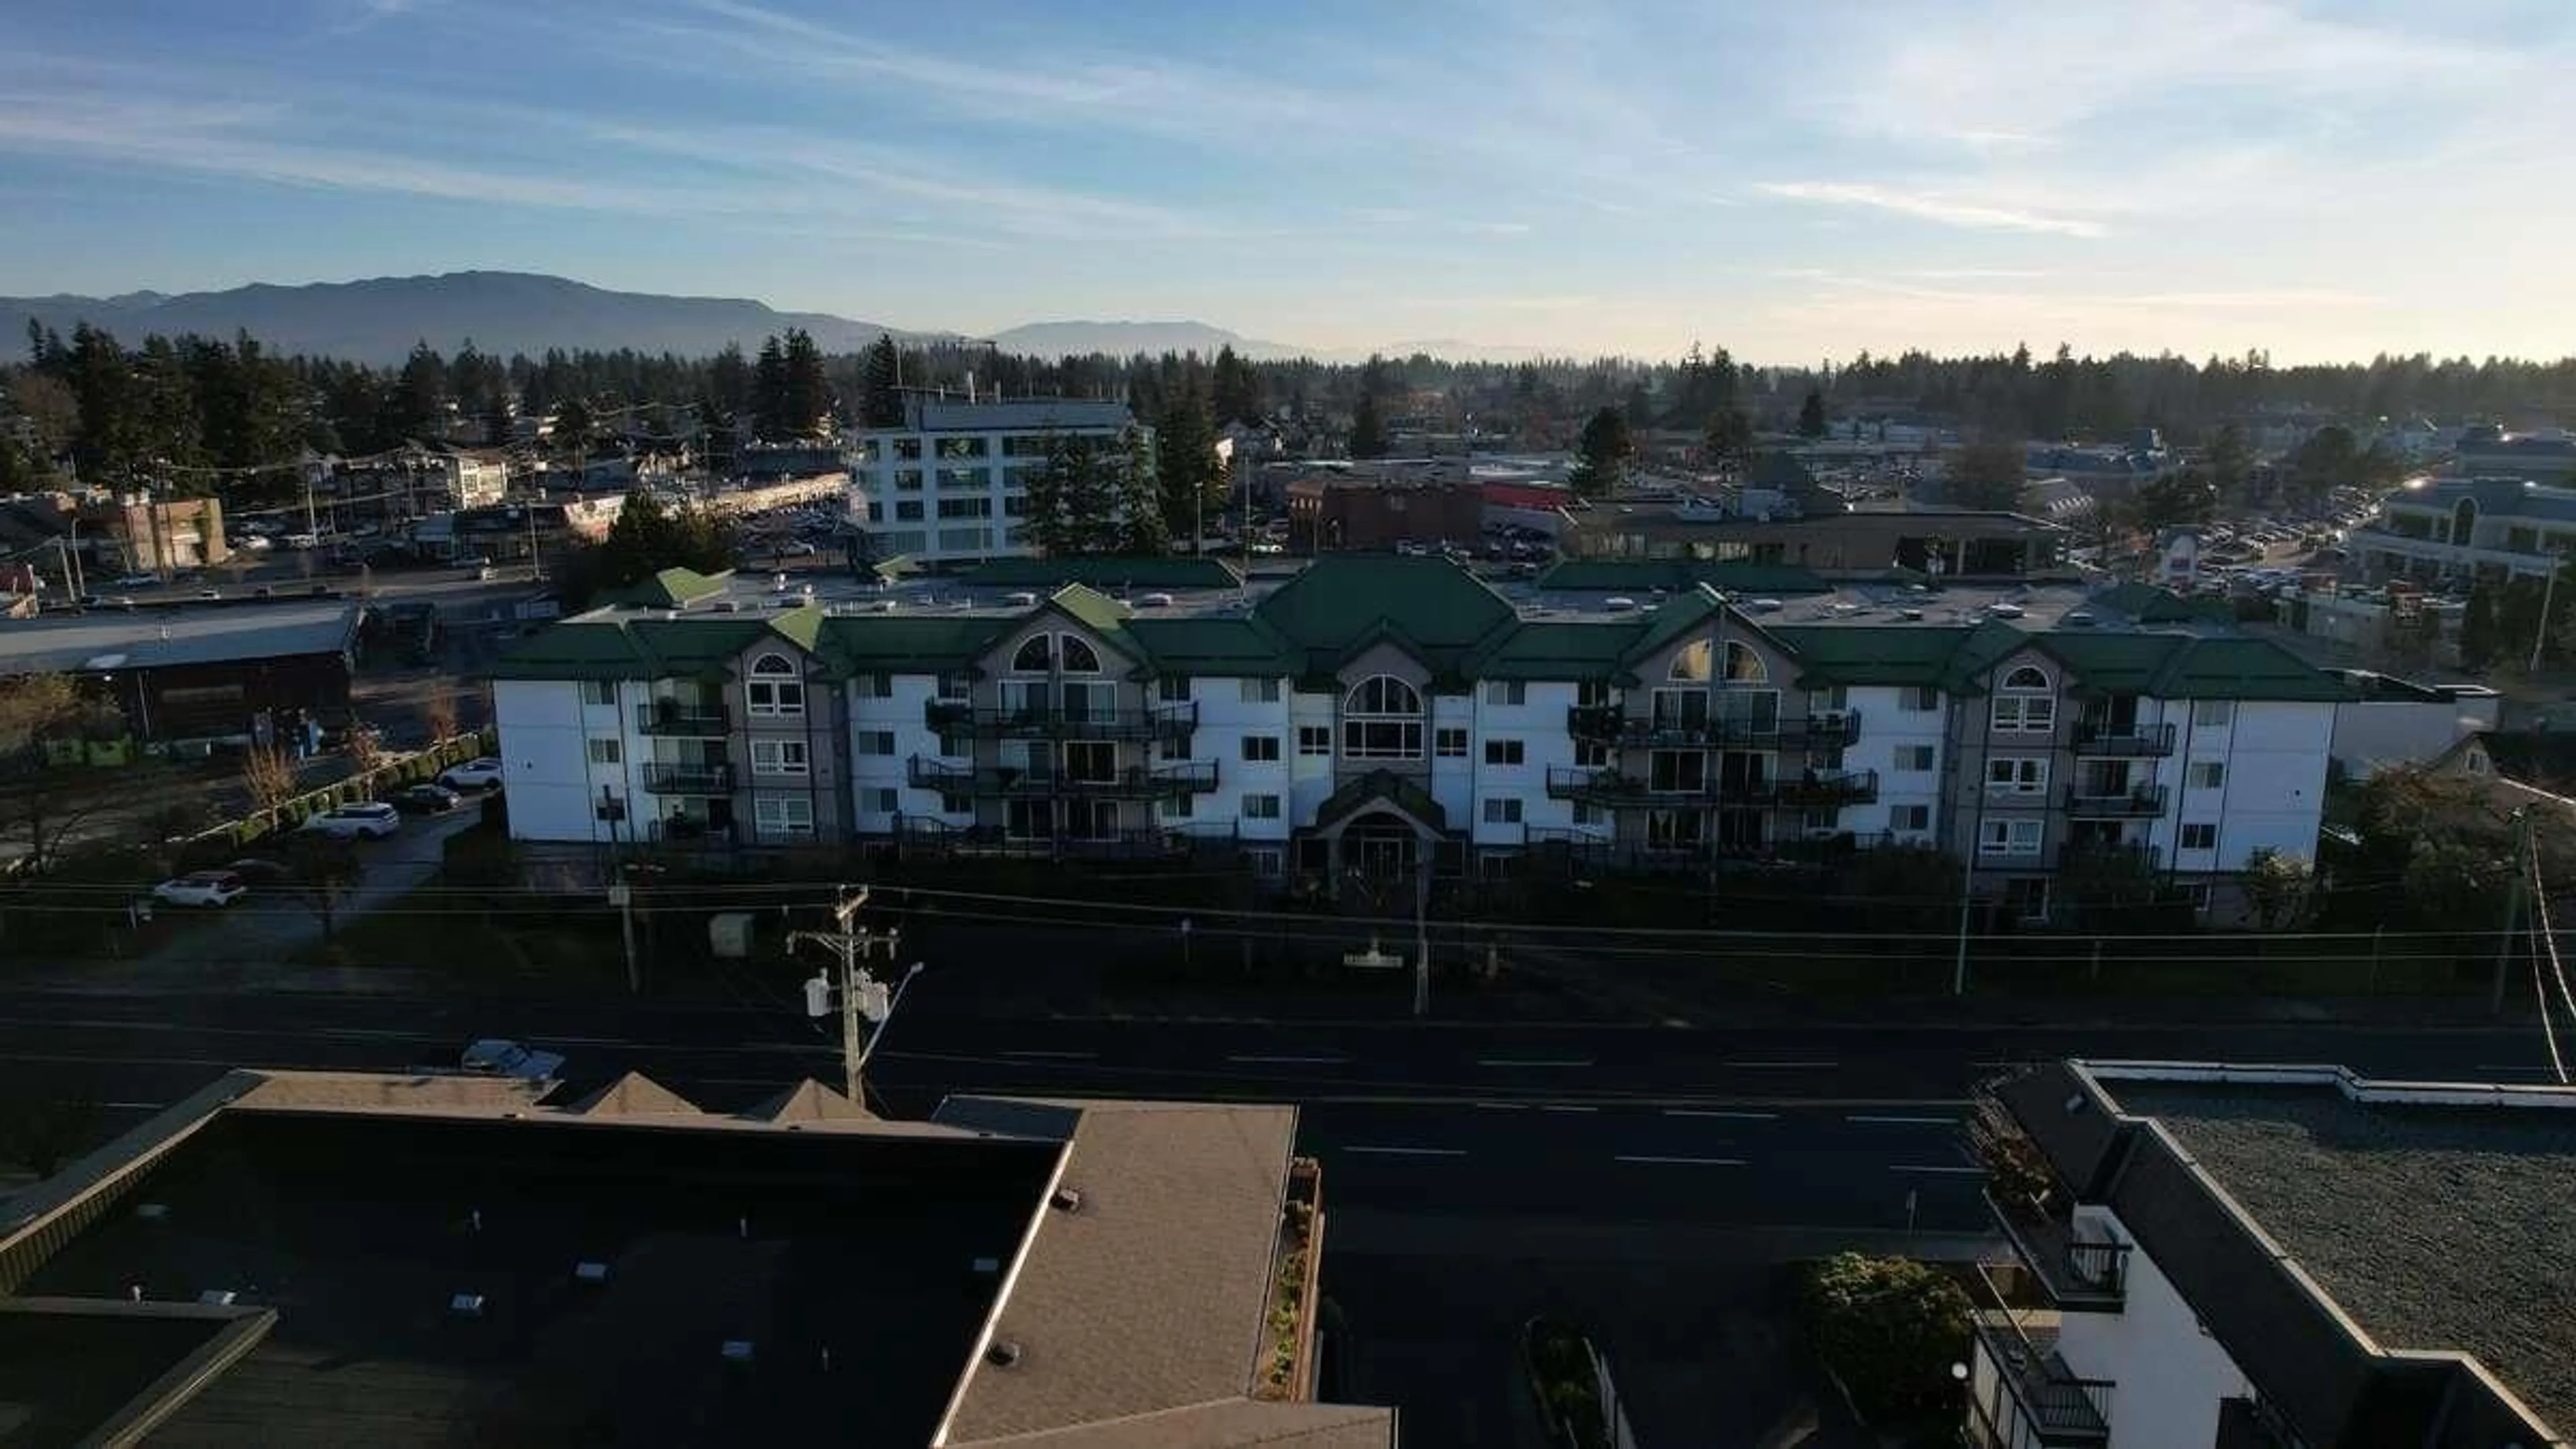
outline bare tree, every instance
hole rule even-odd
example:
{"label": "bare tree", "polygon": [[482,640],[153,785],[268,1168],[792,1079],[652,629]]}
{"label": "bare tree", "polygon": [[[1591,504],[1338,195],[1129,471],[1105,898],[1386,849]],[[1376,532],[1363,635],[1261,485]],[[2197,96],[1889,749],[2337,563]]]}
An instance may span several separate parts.
{"label": "bare tree", "polygon": [[380,732],[370,725],[353,722],[347,733],[347,751],[353,771],[360,777],[370,776],[387,763],[388,757]]}
{"label": "bare tree", "polygon": [[273,745],[254,745],[245,755],[241,772],[241,781],[255,808],[263,814],[271,814],[302,791],[293,761],[284,750]]}
{"label": "bare tree", "polygon": [[83,696],[68,675],[52,673],[26,676],[0,686],[0,840],[23,837],[29,870],[42,871],[50,862],[62,838],[90,813],[117,797],[118,791],[91,791],[81,797],[74,772],[55,767],[47,753],[48,742],[65,739],[112,738],[125,733],[123,720],[113,706]]}
{"label": "bare tree", "polygon": [[456,699],[452,692],[438,687],[424,703],[423,713],[430,739],[433,743],[442,742],[455,736],[458,726],[458,711]]}
{"label": "bare tree", "polygon": [[300,830],[287,837],[285,859],[292,873],[285,888],[314,914],[326,945],[333,939],[340,910],[363,878],[363,869],[353,842],[343,837],[311,830]]}

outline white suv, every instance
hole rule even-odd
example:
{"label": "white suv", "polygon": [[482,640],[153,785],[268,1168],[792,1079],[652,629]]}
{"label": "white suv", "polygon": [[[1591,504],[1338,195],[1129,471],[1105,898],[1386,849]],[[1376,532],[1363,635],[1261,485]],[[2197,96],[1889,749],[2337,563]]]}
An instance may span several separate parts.
{"label": "white suv", "polygon": [[484,790],[498,787],[503,784],[504,766],[502,759],[482,757],[450,767],[439,774],[437,783],[455,790]]}
{"label": "white suv", "polygon": [[308,818],[300,829],[345,838],[383,839],[395,834],[400,824],[400,815],[392,805],[376,802],[366,802],[343,805]]}

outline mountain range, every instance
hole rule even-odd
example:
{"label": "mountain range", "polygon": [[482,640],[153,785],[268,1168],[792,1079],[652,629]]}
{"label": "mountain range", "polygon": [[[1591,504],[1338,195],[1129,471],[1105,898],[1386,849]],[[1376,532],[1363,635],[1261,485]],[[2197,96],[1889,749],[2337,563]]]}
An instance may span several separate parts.
{"label": "mountain range", "polygon": [[[13,348],[30,318],[67,336],[84,320],[131,346],[150,334],[227,337],[244,330],[273,350],[386,365],[400,362],[420,340],[449,355],[469,340],[485,354],[539,356],[548,348],[707,356],[732,342],[752,351],[768,336],[803,327],[827,353],[857,352],[885,333],[906,341],[988,341],[1004,352],[1046,357],[1093,353],[1215,352],[1228,344],[1249,359],[1357,360],[1359,356],[1262,341],[1197,321],[1048,321],[1017,326],[983,338],[948,332],[912,330],[825,313],[782,311],[747,298],[687,297],[609,290],[550,275],[470,270],[437,275],[294,285],[254,284],[225,290],[178,294],[138,291],[111,296],[0,297],[0,347]],[[1458,357],[1521,356],[1526,350],[1440,342],[1395,344],[1379,349],[1397,357],[1417,350]]]}

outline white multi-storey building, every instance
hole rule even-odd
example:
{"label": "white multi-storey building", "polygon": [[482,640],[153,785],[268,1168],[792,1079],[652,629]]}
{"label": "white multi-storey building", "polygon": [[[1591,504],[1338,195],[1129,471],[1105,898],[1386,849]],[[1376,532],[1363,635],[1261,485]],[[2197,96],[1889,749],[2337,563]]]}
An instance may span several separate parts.
{"label": "white multi-storey building", "polygon": [[[496,671],[495,704],[520,838],[606,842],[701,835],[753,845],[911,836],[1065,849],[1225,843],[1261,874],[1332,883],[1359,873],[1510,871],[1525,859],[1567,857],[1646,869],[1883,845],[1933,846],[1969,860],[1974,887],[2041,918],[2064,871],[2113,866],[2203,894],[2264,851],[2313,852],[2342,682],[2263,642],[2208,627],[2024,627],[2017,608],[1941,624],[1842,603],[1748,613],[1705,585],[1641,607],[1627,599],[1516,601],[1445,560],[1341,554],[1274,588],[1140,593],[1128,603],[1082,584],[1034,593],[741,612],[742,601],[680,588],[641,606],[599,608],[521,643]],[[1138,563],[1133,583],[1151,590],[1156,564]]]}
{"label": "white multi-storey building", "polygon": [[851,470],[851,517],[869,533],[877,555],[933,563],[1025,556],[1031,551],[1021,535],[1028,484],[1046,464],[1049,446],[1057,439],[1085,438],[1100,446],[1118,447],[1134,432],[1150,440],[1150,430],[1138,429],[1124,403],[1057,399],[963,401],[917,396],[907,399],[904,425],[860,431]]}
{"label": "white multi-storey building", "polygon": [[1998,1087],[2014,1165],[1996,1175],[1992,1204],[2017,1261],[1987,1267],[1991,1304],[1977,1313],[1966,1379],[1965,1441],[1981,1449],[2319,1449],[2331,1445],[2507,1449],[2562,1445],[2576,1414],[2576,1335],[2561,1294],[2571,1220],[2562,1189],[2575,1160],[2576,1090],[2518,1085],[2376,1082],[2333,1067],[2099,1062],[2044,1066]]}

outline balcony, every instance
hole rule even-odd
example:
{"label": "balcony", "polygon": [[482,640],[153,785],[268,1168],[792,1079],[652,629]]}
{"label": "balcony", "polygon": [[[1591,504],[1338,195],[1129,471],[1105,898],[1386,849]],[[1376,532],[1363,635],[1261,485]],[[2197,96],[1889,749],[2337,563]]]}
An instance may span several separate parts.
{"label": "balcony", "polygon": [[916,755],[908,761],[907,780],[911,787],[970,797],[1031,798],[1166,799],[1211,792],[1217,788],[1218,767],[1215,761],[1184,762],[1157,766],[1130,766],[1103,777],[1073,776],[1060,771],[1019,767],[953,765]]}
{"label": "balcony", "polygon": [[2060,871],[2091,871],[2110,872],[2123,871],[2152,872],[2160,867],[2161,849],[2144,843],[2070,840],[2061,847],[2057,859]]}
{"label": "balcony", "polygon": [[2108,1444],[2113,1382],[2077,1376],[2055,1350],[2056,1332],[2047,1328],[2024,1329],[2008,1312],[1990,1311],[1976,1315],[1965,1439],[1978,1449],[2057,1449]]}
{"label": "balcony", "polygon": [[1198,725],[1196,701],[1160,704],[1144,710],[1072,710],[1041,705],[999,710],[978,710],[959,700],[931,700],[925,704],[925,726],[940,733],[965,733],[977,738],[1036,738],[1115,741],[1186,740]]}
{"label": "balcony", "polygon": [[637,706],[635,729],[644,736],[720,738],[732,732],[730,714],[722,704],[683,703],[678,701],[664,700]]}
{"label": "balcony", "polygon": [[1617,706],[1575,706],[1568,710],[1568,733],[1580,740],[1610,742],[1629,748],[1824,749],[1849,746],[1859,738],[1860,716],[1857,710],[1843,709],[1790,717],[1744,718],[1718,716],[1628,716]]}
{"label": "balcony", "polygon": [[2176,728],[2172,723],[2149,725],[2088,720],[2079,720],[2075,728],[2072,748],[2076,755],[2133,758],[2160,758],[2170,756],[2175,746]]}
{"label": "balcony", "polygon": [[1720,803],[1744,803],[1788,809],[1834,809],[1849,805],[1872,803],[1878,797],[1878,778],[1876,770],[1848,770],[1808,771],[1735,789],[1721,789]]}
{"label": "balcony", "polygon": [[678,764],[651,762],[643,766],[643,787],[648,793],[670,795],[707,796],[730,794],[733,789],[733,770],[730,764]]}
{"label": "balcony", "polygon": [[2013,1206],[1989,1193],[1986,1201],[2023,1264],[2039,1279],[2060,1312],[2120,1312],[2125,1304],[2126,1275],[2131,1251],[2129,1244],[2079,1237],[2071,1220],[2031,1202]]}
{"label": "balcony", "polygon": [[2065,807],[2070,816],[2085,818],[2152,818],[2162,815],[2167,797],[2161,785],[2147,785],[2119,792],[2096,794],[2071,785],[2065,797]]}

